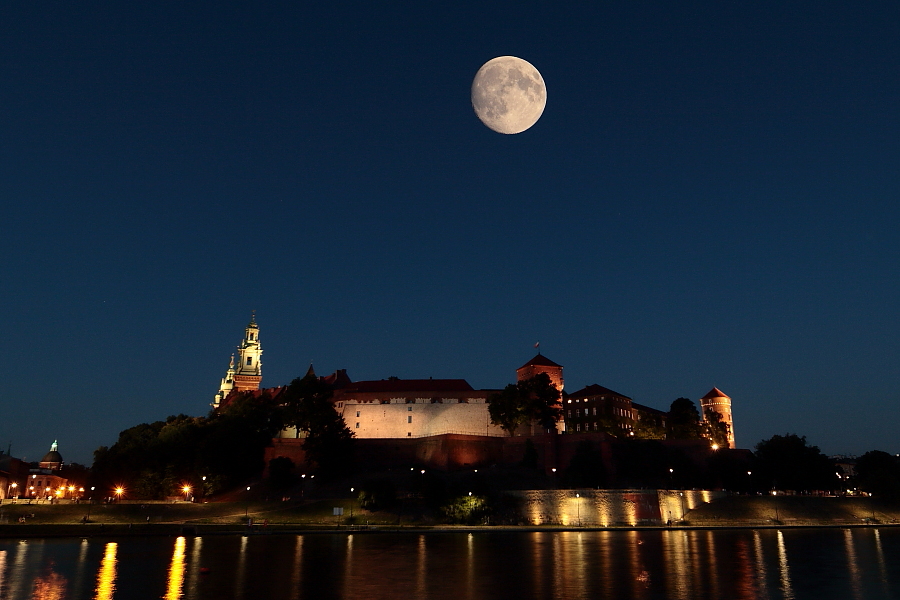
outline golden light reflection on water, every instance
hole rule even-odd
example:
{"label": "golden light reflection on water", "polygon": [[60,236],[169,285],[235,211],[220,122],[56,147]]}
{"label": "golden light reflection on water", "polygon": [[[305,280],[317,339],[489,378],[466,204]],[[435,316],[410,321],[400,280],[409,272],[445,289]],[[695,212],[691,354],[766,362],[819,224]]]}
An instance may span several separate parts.
{"label": "golden light reflection on water", "polygon": [[3,550],[5,551],[0,551],[0,598],[5,597],[5,579],[7,556],[7,551]]}
{"label": "golden light reflection on water", "polygon": [[720,588],[719,571],[717,563],[716,548],[716,537],[713,531],[707,530],[705,537],[706,547],[704,551],[707,557],[707,565],[708,571],[709,587],[712,597],[716,598],[721,597]]}
{"label": "golden light reflection on water", "polygon": [[792,588],[786,551],[782,530],[778,530],[777,535],[779,566],[781,588],[783,593],[784,600],[792,600],[794,596]]}
{"label": "golden light reflection on water", "polygon": [[888,583],[886,563],[881,541],[881,537],[879,529],[874,529],[874,536],[881,583],[886,595],[888,591]]}
{"label": "golden light reflection on water", "polygon": [[297,535],[294,556],[290,581],[291,588],[291,600],[299,600],[302,575],[303,541],[303,536]]}
{"label": "golden light reflection on water", "polygon": [[663,531],[663,549],[665,562],[667,598],[690,598],[692,587],[690,579],[690,557],[687,538],[688,532],[679,530]]}
{"label": "golden light reflection on water", "polygon": [[97,583],[95,596],[95,600],[112,600],[114,596],[117,571],[117,543],[113,542],[106,543],[104,554],[97,577]]}
{"label": "golden light reflection on water", "polygon": [[852,593],[854,598],[862,598],[861,583],[861,576],[851,529],[844,529],[844,539],[845,551],[847,556],[848,568]]}
{"label": "golden light reflection on water", "polygon": [[426,535],[420,535],[418,539],[417,550],[416,588],[416,598],[425,598],[427,589],[426,584],[427,580],[426,539]]}
{"label": "golden light reflection on water", "polygon": [[754,530],[754,546],[756,566],[758,586],[758,597],[762,600],[768,600],[767,572],[765,564],[761,536],[759,530]]}
{"label": "golden light reflection on water", "polygon": [[165,596],[165,600],[176,600],[181,599],[184,580],[185,564],[185,537],[181,536],[176,539],[173,553],[168,572],[168,576],[167,591]]}
{"label": "golden light reflection on water", "polygon": [[32,600],[61,600],[67,597],[66,593],[68,581],[63,575],[52,570],[36,578],[33,584]]}

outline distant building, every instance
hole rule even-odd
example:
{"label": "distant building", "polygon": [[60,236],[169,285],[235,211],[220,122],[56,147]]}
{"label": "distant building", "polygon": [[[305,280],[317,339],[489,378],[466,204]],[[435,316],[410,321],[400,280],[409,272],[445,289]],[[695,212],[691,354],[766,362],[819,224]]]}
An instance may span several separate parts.
{"label": "distant building", "polygon": [[58,451],[58,444],[56,440],[52,444],[49,451],[41,460],[38,467],[30,469],[27,484],[27,492],[21,496],[32,499],[48,499],[66,497],[68,489],[68,479],[62,475],[63,457]]}
{"label": "distant building", "polygon": [[566,396],[564,403],[564,416],[566,423],[566,431],[572,433],[605,431],[610,427],[619,428],[625,436],[633,430],[635,415],[631,398],[599,385],[593,384]]}
{"label": "distant building", "polygon": [[234,391],[240,392],[258,390],[262,381],[261,364],[261,357],[262,351],[259,338],[259,327],[255,320],[255,311],[249,323],[245,329],[245,337],[237,348],[238,358],[236,366],[233,353],[225,377],[221,380],[220,388],[215,396],[212,406],[218,408],[223,400]]}
{"label": "distant building", "polygon": [[[490,421],[488,398],[496,389],[475,390],[465,379],[400,379],[395,377],[379,380],[353,382],[343,369],[319,379],[333,388],[332,402],[349,429],[360,439],[400,439],[455,435],[490,437],[508,437],[507,433]],[[571,394],[565,394],[562,366],[539,353],[516,370],[516,379],[521,382],[544,372],[561,393],[562,413],[555,432],[570,434],[601,432],[632,436],[637,425],[652,428],[663,437],[668,416],[666,412],[633,402],[631,398],[597,384],[587,386]],[[261,350],[258,325],[253,315],[245,331],[245,336],[237,351],[237,361],[233,355],[212,406],[222,408],[239,392],[267,393],[277,400],[285,387],[261,389]],[[731,399],[716,388],[700,400],[702,410],[715,409],[729,426],[729,447],[734,447]],[[516,436],[545,435],[538,424],[516,429]],[[287,428],[278,437],[285,440],[301,438],[303,434],[294,428]],[[307,376],[316,376],[311,365]],[[622,430],[613,432],[611,426]]]}

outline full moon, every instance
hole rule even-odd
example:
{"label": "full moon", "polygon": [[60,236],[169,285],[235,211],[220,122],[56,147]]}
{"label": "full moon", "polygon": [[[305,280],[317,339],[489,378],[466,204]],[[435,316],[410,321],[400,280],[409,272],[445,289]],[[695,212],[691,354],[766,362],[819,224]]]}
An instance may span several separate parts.
{"label": "full moon", "polygon": [[523,59],[511,56],[501,56],[493,59],[484,64],[477,73],[472,84],[471,99],[476,115],[489,128],[502,134],[515,134],[523,132],[533,126],[541,116],[546,104],[546,90],[543,78],[535,67]]}

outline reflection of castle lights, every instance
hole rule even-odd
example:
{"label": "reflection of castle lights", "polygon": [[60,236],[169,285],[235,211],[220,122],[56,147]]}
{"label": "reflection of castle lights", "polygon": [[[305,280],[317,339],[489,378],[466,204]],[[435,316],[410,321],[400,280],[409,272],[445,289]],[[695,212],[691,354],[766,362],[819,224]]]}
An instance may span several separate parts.
{"label": "reflection of castle lights", "polygon": [[116,555],[117,551],[117,543],[111,542],[106,544],[105,551],[97,578],[97,584],[95,600],[112,600],[114,596],[117,565]]}
{"label": "reflection of castle lights", "polygon": [[784,539],[782,531],[777,531],[777,542],[780,573],[780,577],[781,587],[785,598],[794,598],[792,589]]}
{"label": "reflection of castle lights", "polygon": [[181,536],[176,539],[174,550],[169,570],[167,592],[164,600],[178,600],[182,595],[182,589],[184,580],[185,562],[185,537]]}

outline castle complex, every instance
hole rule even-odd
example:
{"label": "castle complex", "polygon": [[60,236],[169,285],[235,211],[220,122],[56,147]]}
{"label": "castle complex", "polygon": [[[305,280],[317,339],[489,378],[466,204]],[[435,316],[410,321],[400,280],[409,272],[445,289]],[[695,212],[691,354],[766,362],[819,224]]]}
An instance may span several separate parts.
{"label": "castle complex", "polygon": [[[509,437],[506,432],[491,422],[488,410],[488,397],[495,389],[476,390],[464,379],[389,379],[353,382],[343,369],[321,379],[333,389],[332,402],[350,430],[360,439],[391,439],[426,438],[448,434],[485,437]],[[607,431],[609,427],[619,427],[623,435],[633,435],[638,425],[665,431],[667,413],[635,402],[628,397],[596,384],[590,385],[571,393],[564,392],[563,367],[539,353],[516,370],[517,380],[522,381],[546,372],[554,386],[562,392],[562,420],[557,424],[556,433],[574,434]],[[262,378],[259,328],[253,316],[237,349],[237,363],[234,355],[212,403],[215,409],[225,406],[236,393],[260,390]],[[704,418],[708,409],[715,410],[729,427],[728,447],[735,448],[730,398],[716,387],[699,400]],[[516,429],[516,436],[531,436],[545,434],[536,423]],[[280,434],[281,439],[297,439],[302,433],[289,427]],[[268,390],[274,397],[282,391],[283,387]],[[308,375],[315,375],[311,366]]]}

